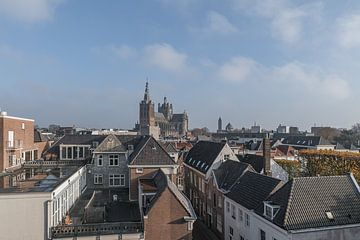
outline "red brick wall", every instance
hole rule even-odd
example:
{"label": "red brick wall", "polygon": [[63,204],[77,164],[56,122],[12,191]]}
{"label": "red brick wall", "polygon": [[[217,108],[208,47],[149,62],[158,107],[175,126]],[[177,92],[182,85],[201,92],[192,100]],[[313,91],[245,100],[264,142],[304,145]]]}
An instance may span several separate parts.
{"label": "red brick wall", "polygon": [[148,218],[144,220],[145,239],[149,240],[163,240],[192,239],[191,231],[187,231],[188,227],[183,217],[189,215],[170,190],[167,187],[164,191],[151,209],[148,214]]}
{"label": "red brick wall", "polygon": [[130,187],[129,185],[130,191],[130,200],[138,200],[138,178],[146,178],[147,175],[149,178],[160,168],[143,168],[143,173],[136,173],[136,168],[130,168],[129,175],[130,181]]}
{"label": "red brick wall", "polygon": [[[9,167],[9,155],[16,155],[17,159],[21,157],[21,153],[20,149],[16,149],[16,151],[10,152],[5,150],[6,146],[6,143],[8,139],[8,131],[14,131],[14,141],[22,140],[22,151],[32,150],[35,149],[34,144],[34,121],[30,121],[19,119],[15,119],[4,117],[6,118],[0,118],[2,123],[0,126],[1,137],[0,141],[2,142],[0,146],[2,154],[0,157],[0,172],[4,170],[5,168]],[[22,129],[22,123],[26,124],[25,125],[25,129]]]}

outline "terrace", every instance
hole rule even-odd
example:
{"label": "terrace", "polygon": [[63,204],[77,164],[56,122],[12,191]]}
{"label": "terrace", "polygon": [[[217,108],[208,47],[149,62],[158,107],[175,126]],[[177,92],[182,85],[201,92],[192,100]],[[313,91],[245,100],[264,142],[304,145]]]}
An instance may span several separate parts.
{"label": "terrace", "polygon": [[70,238],[80,236],[118,235],[129,234],[139,234],[140,238],[143,234],[143,224],[138,203],[129,201],[128,189],[103,189],[101,190],[87,189],[70,211],[69,215],[65,221],[68,224],[64,224],[51,228],[52,238]]}

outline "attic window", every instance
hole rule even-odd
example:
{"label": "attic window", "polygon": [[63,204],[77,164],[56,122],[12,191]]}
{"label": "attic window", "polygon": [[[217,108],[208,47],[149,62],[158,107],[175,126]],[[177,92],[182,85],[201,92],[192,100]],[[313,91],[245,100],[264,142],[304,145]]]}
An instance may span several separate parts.
{"label": "attic window", "polygon": [[329,220],[332,221],[334,220],[334,216],[333,216],[332,212],[328,211],[324,213],[326,214],[326,215]]}
{"label": "attic window", "polygon": [[280,206],[274,205],[270,202],[264,202],[264,213],[263,213],[265,217],[271,219],[272,221],[278,212],[280,208]]}
{"label": "attic window", "polygon": [[156,150],[156,146],[152,146],[152,150]]}

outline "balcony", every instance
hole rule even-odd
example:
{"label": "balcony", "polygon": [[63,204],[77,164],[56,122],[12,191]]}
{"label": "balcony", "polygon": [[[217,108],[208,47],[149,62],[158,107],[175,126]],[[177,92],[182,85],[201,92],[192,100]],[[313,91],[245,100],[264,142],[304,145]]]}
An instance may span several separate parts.
{"label": "balcony", "polygon": [[23,140],[16,140],[12,141],[7,141],[5,142],[5,146],[7,150],[14,150],[23,148]]}
{"label": "balcony", "polygon": [[138,233],[141,237],[143,234],[143,224],[140,222],[121,222],[117,223],[101,223],[93,224],[71,225],[62,225],[51,228],[51,239],[62,238],[76,237],[85,236],[93,236],[106,235],[131,234]]}

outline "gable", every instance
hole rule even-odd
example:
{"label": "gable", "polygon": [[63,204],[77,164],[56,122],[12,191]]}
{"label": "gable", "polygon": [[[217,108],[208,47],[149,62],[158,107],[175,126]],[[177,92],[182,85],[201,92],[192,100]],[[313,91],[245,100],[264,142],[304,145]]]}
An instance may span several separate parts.
{"label": "gable", "polygon": [[170,165],[174,165],[176,164],[166,151],[163,148],[153,137],[149,136],[144,136],[130,157],[130,165],[166,165],[166,166]]}
{"label": "gable", "polygon": [[115,135],[108,135],[100,144],[94,151],[94,153],[105,152],[126,152],[126,148],[125,147],[119,140]]}

